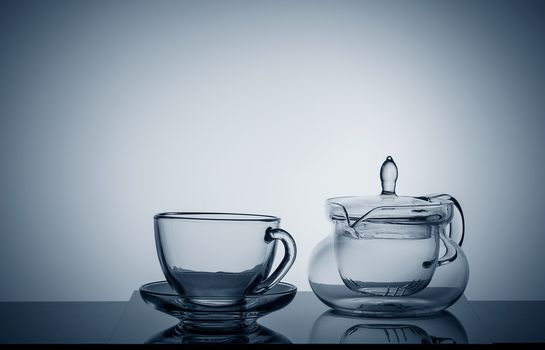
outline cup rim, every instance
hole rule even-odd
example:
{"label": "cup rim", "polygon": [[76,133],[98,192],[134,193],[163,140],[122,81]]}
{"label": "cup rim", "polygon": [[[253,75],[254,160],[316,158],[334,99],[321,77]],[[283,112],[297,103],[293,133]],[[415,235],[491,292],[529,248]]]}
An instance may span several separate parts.
{"label": "cup rim", "polygon": [[280,218],[271,215],[242,213],[220,212],[162,212],[164,213],[159,213],[154,216],[154,220],[165,219],[192,220],[215,221],[234,221],[238,222],[242,221],[249,222],[276,222],[280,221]]}

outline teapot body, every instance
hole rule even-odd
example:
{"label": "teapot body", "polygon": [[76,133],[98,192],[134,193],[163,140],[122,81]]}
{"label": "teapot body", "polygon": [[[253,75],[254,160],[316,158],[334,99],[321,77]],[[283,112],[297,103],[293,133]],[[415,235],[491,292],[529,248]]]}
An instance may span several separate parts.
{"label": "teapot body", "polygon": [[[310,258],[309,271],[309,282],[312,289],[319,299],[328,306],[343,314],[356,315],[371,317],[410,317],[431,315],[444,310],[456,302],[462,295],[467,285],[469,277],[469,267],[467,259],[461,247],[449,237],[448,239],[456,251],[456,259],[448,264],[436,267],[429,282],[425,287],[410,295],[383,295],[363,292],[354,290],[348,287],[343,280],[337,266],[337,259],[335,251],[335,232],[322,240],[314,249]],[[376,268],[374,265],[360,267],[370,269]]]}

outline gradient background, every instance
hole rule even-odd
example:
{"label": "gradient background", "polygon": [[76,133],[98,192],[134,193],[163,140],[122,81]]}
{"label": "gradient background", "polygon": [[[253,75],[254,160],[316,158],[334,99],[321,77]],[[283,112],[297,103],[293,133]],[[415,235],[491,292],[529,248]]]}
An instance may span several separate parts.
{"label": "gradient background", "polygon": [[385,157],[392,154],[400,169],[397,194],[418,195],[433,192],[450,192],[461,201],[467,216],[467,235],[464,246],[472,270],[466,294],[469,299],[545,299],[543,206],[545,170],[545,1],[405,1],[139,1],[35,1],[0,1],[0,300],[126,300],[141,284],[162,278],[154,243],[152,215],[161,211],[224,211],[266,213],[282,217],[282,227],[291,232],[300,248],[297,261],[285,279],[308,291],[307,266],[312,248],[331,231],[323,208],[326,197],[380,193],[379,169]]}

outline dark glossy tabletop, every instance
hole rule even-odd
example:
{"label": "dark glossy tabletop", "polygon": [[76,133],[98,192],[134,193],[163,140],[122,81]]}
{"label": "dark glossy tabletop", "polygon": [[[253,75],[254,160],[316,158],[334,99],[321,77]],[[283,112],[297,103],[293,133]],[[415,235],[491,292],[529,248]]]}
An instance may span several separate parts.
{"label": "dark glossy tabletop", "polygon": [[[291,303],[285,308],[260,319],[259,340],[266,339],[273,342],[310,343],[331,343],[378,342],[393,343],[414,342],[453,343],[545,342],[545,301],[468,301],[463,297],[446,312],[434,317],[415,319],[382,319],[356,318],[337,315],[324,305],[310,292],[299,292]],[[139,293],[135,291],[128,302],[28,302],[0,303],[0,343],[133,343],[160,342],[168,338],[172,341],[172,327],[178,323],[176,319],[153,309],[142,301]],[[227,337],[212,338],[186,338],[182,340],[195,339],[199,341],[252,341],[252,337]]]}

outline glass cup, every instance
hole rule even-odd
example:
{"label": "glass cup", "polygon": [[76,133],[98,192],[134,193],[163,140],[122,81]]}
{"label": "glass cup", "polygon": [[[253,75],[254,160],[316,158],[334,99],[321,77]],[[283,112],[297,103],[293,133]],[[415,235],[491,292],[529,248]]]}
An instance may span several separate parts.
{"label": "glass cup", "polygon": [[[191,212],[169,212],[158,214],[154,217],[156,247],[161,266],[167,281],[177,293],[193,303],[207,305],[231,305],[241,302],[245,295],[262,293],[270,289],[282,279],[294,262],[296,255],[296,245],[290,234],[279,228],[280,219],[275,216],[251,214]],[[285,254],[277,269],[269,275],[273,264],[277,240],[283,243]]]}

